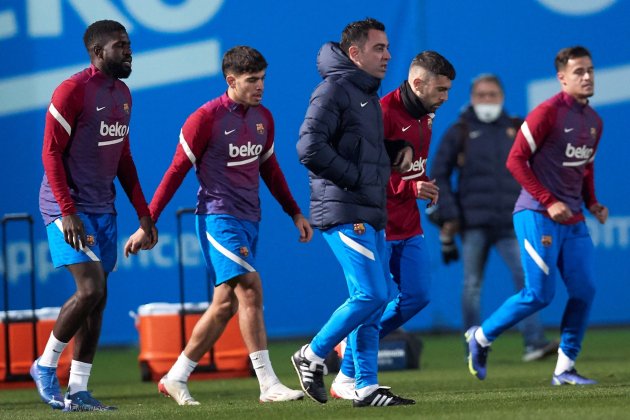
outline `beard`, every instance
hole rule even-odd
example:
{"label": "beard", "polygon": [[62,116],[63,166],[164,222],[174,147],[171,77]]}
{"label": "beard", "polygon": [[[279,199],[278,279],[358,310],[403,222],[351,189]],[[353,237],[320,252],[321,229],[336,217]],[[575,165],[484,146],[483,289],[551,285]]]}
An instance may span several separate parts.
{"label": "beard", "polygon": [[130,63],[122,62],[106,62],[106,72],[113,77],[119,79],[123,79],[128,78],[132,71]]}

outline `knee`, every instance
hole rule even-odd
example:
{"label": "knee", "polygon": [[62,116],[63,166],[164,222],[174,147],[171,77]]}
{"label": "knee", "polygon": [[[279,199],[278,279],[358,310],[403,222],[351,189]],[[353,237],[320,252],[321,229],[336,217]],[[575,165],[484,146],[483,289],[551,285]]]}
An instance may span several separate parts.
{"label": "knee", "polygon": [[227,300],[223,302],[217,303],[213,302],[212,307],[215,317],[224,322],[228,321],[235,315],[238,310],[238,302],[235,298],[231,300]]}
{"label": "knee", "polygon": [[76,296],[78,300],[82,303],[87,305],[91,307],[98,305],[102,301],[103,301],[106,295],[105,287],[100,287],[96,285],[91,286],[82,288],[76,292]]}
{"label": "knee", "polygon": [[549,305],[553,299],[554,295],[553,293],[548,293],[540,292],[542,293],[537,293],[529,289],[523,289],[522,293],[524,293],[527,301],[538,310],[539,310]]}
{"label": "knee", "polygon": [[569,297],[572,299],[576,299],[584,302],[589,304],[593,301],[596,291],[594,284],[592,282],[588,282],[584,284],[578,289],[569,291]]}
{"label": "knee", "polygon": [[386,290],[382,291],[378,290],[364,296],[362,300],[367,303],[371,310],[375,311],[383,308],[389,303],[388,295]]}

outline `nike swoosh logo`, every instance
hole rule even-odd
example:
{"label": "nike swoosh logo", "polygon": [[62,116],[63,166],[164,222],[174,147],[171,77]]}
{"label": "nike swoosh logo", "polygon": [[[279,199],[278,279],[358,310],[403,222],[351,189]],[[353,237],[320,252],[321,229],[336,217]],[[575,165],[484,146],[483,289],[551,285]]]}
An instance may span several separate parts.
{"label": "nike swoosh logo", "polygon": [[361,102],[360,105],[361,107],[365,107],[369,102],[364,102],[366,103]]}
{"label": "nike swoosh logo", "polygon": [[57,351],[54,349],[52,349],[53,352],[59,354],[62,352]]}
{"label": "nike swoosh logo", "polygon": [[567,133],[568,133],[574,130],[574,128],[564,128],[564,132]]}
{"label": "nike swoosh logo", "polygon": [[237,130],[235,129],[233,129],[229,131],[225,130],[224,133],[226,135],[228,135],[234,132],[235,131]]}
{"label": "nike swoosh logo", "polygon": [[98,107],[97,105],[96,110],[97,112],[102,110],[106,108],[105,106],[101,107]]}
{"label": "nike swoosh logo", "polygon": [[402,132],[406,132],[411,126],[410,124],[409,126],[405,127],[402,128]]}

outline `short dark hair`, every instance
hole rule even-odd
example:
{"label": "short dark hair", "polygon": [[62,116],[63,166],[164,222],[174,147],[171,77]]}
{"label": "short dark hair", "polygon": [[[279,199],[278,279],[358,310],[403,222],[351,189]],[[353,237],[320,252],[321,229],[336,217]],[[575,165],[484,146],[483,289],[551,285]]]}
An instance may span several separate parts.
{"label": "short dark hair", "polygon": [[342,33],[340,44],[341,49],[347,54],[349,54],[349,48],[353,45],[357,45],[361,50],[368,38],[368,33],[370,29],[381,31],[385,32],[385,28],[384,24],[372,18],[369,17],[363,20],[350,23],[345,27]]}
{"label": "short dark hair", "polygon": [[268,64],[262,54],[257,50],[248,46],[235,46],[227,51],[223,56],[222,65],[223,76],[226,77],[229,72],[238,75],[248,73],[256,73],[266,69]]}
{"label": "short dark hair", "polygon": [[417,67],[421,67],[433,74],[445,76],[450,80],[454,80],[456,76],[456,72],[454,67],[447,59],[437,52],[428,50],[429,51],[424,51],[415,56],[411,63],[410,68]]}
{"label": "short dark hair", "polygon": [[504,89],[501,81],[497,75],[490,73],[483,73],[473,78],[470,89],[472,93],[477,85],[482,82],[487,82],[496,84],[503,93]]}
{"label": "short dark hair", "polygon": [[117,32],[127,32],[125,27],[119,22],[111,20],[100,20],[89,25],[84,34],[83,38],[84,44],[88,52],[96,44],[103,44],[103,38],[107,37],[111,34]]}
{"label": "short dark hair", "polygon": [[561,71],[567,64],[569,60],[582,57],[587,57],[592,58],[589,50],[582,46],[574,46],[565,48],[559,51],[555,59],[555,65],[556,71]]}

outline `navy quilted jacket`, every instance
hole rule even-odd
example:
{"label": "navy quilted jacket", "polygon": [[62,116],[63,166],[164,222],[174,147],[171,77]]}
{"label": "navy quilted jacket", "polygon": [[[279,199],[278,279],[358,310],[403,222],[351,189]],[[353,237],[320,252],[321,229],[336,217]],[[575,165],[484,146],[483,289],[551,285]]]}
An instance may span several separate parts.
{"label": "navy quilted jacket", "polygon": [[338,43],[326,43],[319,51],[317,63],[319,72],[324,79],[313,92],[300,133],[297,150],[300,162],[308,168],[311,192],[310,211],[311,223],[316,228],[325,229],[341,224],[365,222],[377,230],[385,229],[386,221],[386,188],[390,174],[390,161],[385,146],[382,113],[377,92],[381,81],[360,69],[342,52]]}

